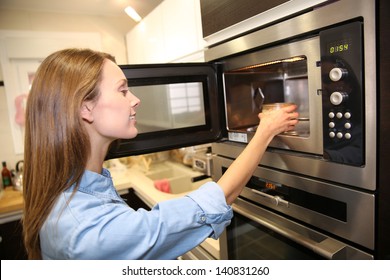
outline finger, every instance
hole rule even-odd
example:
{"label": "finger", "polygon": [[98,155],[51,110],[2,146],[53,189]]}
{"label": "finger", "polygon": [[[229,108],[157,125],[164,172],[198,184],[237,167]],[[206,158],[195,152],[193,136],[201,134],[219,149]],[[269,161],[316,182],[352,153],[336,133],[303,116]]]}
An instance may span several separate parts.
{"label": "finger", "polygon": [[299,113],[295,112],[293,112],[289,113],[290,120],[291,119],[297,119],[299,117]]}
{"label": "finger", "polygon": [[295,111],[297,109],[297,105],[295,104],[290,105],[285,107],[280,108],[283,110],[284,110],[284,111],[289,113]]}

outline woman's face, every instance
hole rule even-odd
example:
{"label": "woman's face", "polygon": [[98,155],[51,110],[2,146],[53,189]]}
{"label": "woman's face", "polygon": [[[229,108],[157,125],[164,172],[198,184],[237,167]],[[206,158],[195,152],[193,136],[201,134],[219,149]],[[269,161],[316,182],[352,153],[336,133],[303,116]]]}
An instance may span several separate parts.
{"label": "woman's face", "polygon": [[113,62],[107,59],[103,66],[102,79],[100,87],[100,94],[97,101],[87,105],[92,118],[89,122],[94,129],[94,132],[98,135],[111,140],[120,139],[127,139],[134,138],[138,132],[136,126],[136,113],[135,109],[141,101],[128,90],[127,81],[121,69]]}

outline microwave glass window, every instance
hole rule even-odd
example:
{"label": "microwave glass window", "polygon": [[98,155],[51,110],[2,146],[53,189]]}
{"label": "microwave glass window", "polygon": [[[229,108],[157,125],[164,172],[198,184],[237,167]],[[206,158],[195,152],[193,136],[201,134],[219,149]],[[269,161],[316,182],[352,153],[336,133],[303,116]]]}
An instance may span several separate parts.
{"label": "microwave glass window", "polygon": [[307,60],[304,56],[297,57],[253,65],[229,71],[224,73],[224,84],[226,103],[227,128],[230,130],[245,130],[249,131],[258,124],[258,115],[261,110],[261,104],[282,103],[295,103],[298,107],[301,122],[294,133],[297,136],[303,137],[308,136],[310,132],[308,123],[309,117],[308,73]]}
{"label": "microwave glass window", "polygon": [[141,100],[140,108],[137,111],[137,126],[139,133],[146,133],[174,129],[199,126],[206,124],[206,120],[203,96],[202,82],[189,82],[187,83],[181,83],[135,86],[128,87],[130,91]]}

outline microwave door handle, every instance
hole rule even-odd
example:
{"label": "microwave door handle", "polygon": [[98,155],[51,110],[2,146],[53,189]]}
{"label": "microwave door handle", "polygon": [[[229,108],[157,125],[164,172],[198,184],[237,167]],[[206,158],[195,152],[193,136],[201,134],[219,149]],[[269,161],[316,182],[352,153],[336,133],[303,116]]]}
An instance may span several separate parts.
{"label": "microwave door handle", "polygon": [[262,218],[256,217],[240,206],[234,205],[233,208],[236,212],[244,216],[281,235],[313,251],[319,255],[327,259],[346,259],[346,254],[347,248],[345,244],[334,239],[327,237],[323,240],[319,242],[283,226],[277,225],[272,222]]}
{"label": "microwave door handle", "polygon": [[271,195],[268,194],[255,189],[251,189],[252,191],[252,192],[256,193],[256,194],[266,198],[270,199],[272,203],[276,206],[284,206],[289,207],[289,202],[283,199],[279,196],[275,196]]}

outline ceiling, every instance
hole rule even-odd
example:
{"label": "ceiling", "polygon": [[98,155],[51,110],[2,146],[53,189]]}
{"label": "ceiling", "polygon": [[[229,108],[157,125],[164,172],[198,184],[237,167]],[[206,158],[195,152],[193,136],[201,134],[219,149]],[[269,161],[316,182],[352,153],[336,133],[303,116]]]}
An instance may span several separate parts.
{"label": "ceiling", "polygon": [[0,9],[5,9],[47,12],[55,12],[79,14],[109,16],[127,16],[123,11],[126,6],[131,5],[138,13],[141,17],[145,17],[148,14],[164,0],[0,0]]}

